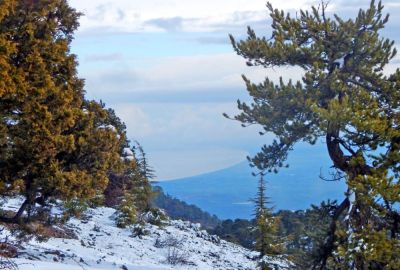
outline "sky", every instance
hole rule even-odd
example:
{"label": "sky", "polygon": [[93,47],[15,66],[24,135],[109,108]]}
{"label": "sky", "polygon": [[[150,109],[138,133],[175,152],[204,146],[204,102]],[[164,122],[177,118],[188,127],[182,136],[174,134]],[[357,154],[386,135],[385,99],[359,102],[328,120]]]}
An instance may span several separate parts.
{"label": "sky", "polygon": [[[222,114],[236,115],[236,99],[249,100],[240,74],[244,74],[255,82],[262,81],[266,76],[276,81],[281,75],[286,79],[300,79],[302,70],[294,68],[265,69],[256,67],[247,67],[244,60],[235,54],[229,41],[228,33],[239,39],[245,37],[247,25],[251,26],[260,35],[270,35],[270,22],[264,0],[124,0],[69,0],[70,5],[84,13],[80,20],[81,25],[72,44],[72,52],[78,55],[80,76],[86,80],[87,98],[104,101],[109,107],[113,108],[126,124],[129,138],[142,144],[156,172],[158,180],[176,179],[222,169],[244,161],[247,155],[254,154],[262,145],[271,141],[273,136],[269,134],[260,136],[261,127],[255,126],[244,128],[238,122],[226,119]],[[400,44],[400,0],[385,0],[384,5],[391,18],[383,34]],[[369,6],[369,0],[330,0],[329,11],[344,17],[354,16],[359,9]],[[300,8],[306,9],[313,5],[318,5],[319,1],[307,0],[270,0],[273,6],[293,13]],[[400,65],[399,56],[387,68],[388,73]]]}

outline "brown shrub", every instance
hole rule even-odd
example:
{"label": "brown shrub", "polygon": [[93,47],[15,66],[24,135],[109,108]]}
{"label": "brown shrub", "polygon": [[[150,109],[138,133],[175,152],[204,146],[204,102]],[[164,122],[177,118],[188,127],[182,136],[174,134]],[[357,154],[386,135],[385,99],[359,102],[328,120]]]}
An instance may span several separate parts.
{"label": "brown shrub", "polygon": [[9,243],[0,243],[0,257],[9,258],[13,258],[17,257],[18,250],[17,249],[15,246]]}
{"label": "brown shrub", "polygon": [[41,223],[37,222],[33,222],[26,225],[25,224],[24,230],[26,233],[34,235],[40,240],[42,241],[46,240],[50,238],[55,238],[74,239],[78,239],[77,235],[71,230],[67,228],[63,227],[57,227],[45,225]]}

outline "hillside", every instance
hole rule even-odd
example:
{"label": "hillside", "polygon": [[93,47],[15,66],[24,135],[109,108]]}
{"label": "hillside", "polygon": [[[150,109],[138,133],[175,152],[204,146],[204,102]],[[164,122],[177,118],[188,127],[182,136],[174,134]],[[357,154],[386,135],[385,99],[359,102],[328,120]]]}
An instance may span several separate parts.
{"label": "hillside", "polygon": [[[115,209],[102,207],[88,210],[82,220],[72,219],[63,226],[55,229],[66,232],[72,239],[53,238],[43,241],[43,239],[26,236],[22,240],[15,237],[21,233],[12,233],[4,227],[0,235],[1,239],[7,239],[10,243],[15,244],[18,248],[17,258],[11,259],[22,270],[29,270],[38,269],[42,270],[85,269],[89,270],[106,269],[150,270],[173,269],[199,269],[203,270],[212,269],[252,270],[256,269],[257,253],[251,251],[234,244],[224,241],[201,230],[199,225],[174,220],[168,221],[162,228],[147,223],[135,229],[121,229],[116,227],[114,219]],[[275,265],[279,269],[287,269],[288,265],[284,260],[270,259],[271,267]],[[13,209],[14,200],[6,205],[6,209]]]}
{"label": "hillside", "polygon": [[166,212],[168,216],[174,219],[179,219],[192,222],[193,223],[200,223],[204,229],[213,229],[221,223],[217,216],[209,214],[208,212],[204,211],[195,205],[191,204],[190,205],[185,202],[175,198],[169,195],[164,193],[161,187],[155,186],[154,189],[156,195],[153,200],[153,203],[155,207],[162,209]]}

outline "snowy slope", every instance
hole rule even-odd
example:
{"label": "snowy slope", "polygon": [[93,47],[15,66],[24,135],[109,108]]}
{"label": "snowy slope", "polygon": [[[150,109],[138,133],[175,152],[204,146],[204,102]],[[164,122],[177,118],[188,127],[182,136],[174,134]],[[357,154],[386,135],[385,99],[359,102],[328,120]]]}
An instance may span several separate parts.
{"label": "snowy slope", "polygon": [[[149,270],[174,269],[227,270],[250,270],[257,269],[256,253],[234,244],[219,239],[201,230],[199,225],[181,221],[169,221],[163,228],[148,224],[143,227],[148,234],[140,237],[132,235],[132,229],[120,229],[115,226],[114,218],[115,210],[110,208],[98,208],[89,210],[86,214],[86,218],[81,220],[72,219],[65,225],[77,235],[79,239],[68,239],[52,238],[44,242],[32,239],[22,243],[19,252],[18,258],[13,260],[21,270],[78,270],[85,269],[90,270],[123,269],[134,270],[138,269]],[[271,265],[276,265],[276,269],[290,269],[284,259],[271,259]],[[12,241],[16,239],[5,229],[0,236],[3,240],[7,234]],[[176,265],[171,264],[171,259],[178,261]]]}

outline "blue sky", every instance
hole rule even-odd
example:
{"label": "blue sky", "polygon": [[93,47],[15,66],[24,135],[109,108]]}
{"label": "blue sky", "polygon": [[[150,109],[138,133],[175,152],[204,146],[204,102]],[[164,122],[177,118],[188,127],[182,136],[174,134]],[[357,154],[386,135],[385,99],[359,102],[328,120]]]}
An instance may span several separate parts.
{"label": "blue sky", "polygon": [[[239,123],[225,119],[221,113],[236,114],[236,99],[247,100],[245,88],[240,75],[245,74],[256,82],[267,76],[276,79],[280,77],[298,79],[302,73],[299,69],[289,68],[269,70],[247,67],[242,59],[234,54],[228,39],[229,32],[237,37],[243,37],[246,31],[246,25],[252,25],[260,35],[269,33],[269,22],[264,0],[149,0],[145,1],[131,0],[102,0],[92,1],[70,0],[71,5],[85,14],[81,19],[81,26],[72,45],[72,51],[78,55],[80,76],[86,79],[87,97],[103,101],[115,110],[127,125],[129,137],[142,143],[160,179],[171,179],[195,175],[228,167],[244,160],[248,154],[256,152],[261,145],[270,142],[272,135],[258,136],[259,127],[242,128]],[[330,11],[345,16],[355,14],[358,9],[369,5],[369,0],[331,0]],[[396,0],[383,1],[392,16],[384,35],[397,39],[400,35],[400,2]],[[292,12],[299,8],[306,8],[320,1],[299,0],[273,1],[274,6]],[[387,70],[392,70],[399,65],[400,57]]]}

